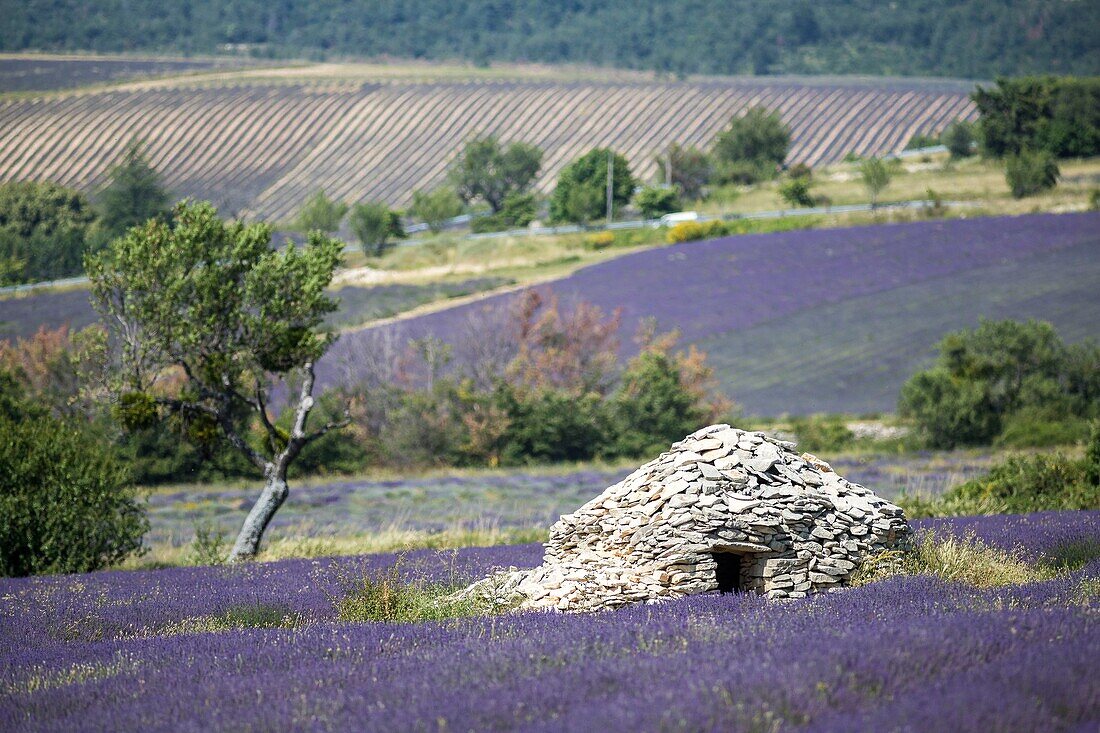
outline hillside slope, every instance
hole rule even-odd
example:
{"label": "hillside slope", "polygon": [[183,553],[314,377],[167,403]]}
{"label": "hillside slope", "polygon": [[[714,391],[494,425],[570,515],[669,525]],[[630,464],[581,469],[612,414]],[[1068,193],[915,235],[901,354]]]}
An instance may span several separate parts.
{"label": "hillside slope", "polygon": [[815,164],[838,160],[849,152],[876,154],[901,149],[913,134],[938,131],[957,118],[975,118],[967,83],[876,80],[734,79],[684,83],[508,80],[388,81],[377,75],[349,76],[303,68],[284,72],[248,72],[166,82],[146,82],[117,89],[0,99],[0,180],[49,180],[86,190],[95,189],[131,137],[143,138],[152,161],[175,194],[212,199],[223,211],[274,220],[290,219],[305,198],[321,187],[331,196],[350,201],[376,199],[400,206],[408,203],[413,190],[439,185],[451,160],[469,136],[489,132],[538,145],[546,152],[538,189],[550,191],[562,166],[591,147],[609,145],[626,154],[635,173],[646,179],[656,174],[655,154],[671,142],[705,145],[737,114],[753,104],[777,109],[793,130],[789,161]]}
{"label": "hillside slope", "polygon": [[[555,283],[553,289],[565,300],[584,299],[608,311],[622,309],[625,354],[633,347],[629,338],[642,318],[655,317],[661,330],[680,329],[684,344],[696,344],[708,351],[723,389],[751,414],[809,413],[823,411],[868,412],[893,410],[900,385],[932,355],[932,348],[947,330],[976,326],[980,317],[1050,320],[1068,340],[1100,337],[1100,213],[954,220],[734,237],[649,250],[589,267]],[[381,327],[399,340],[432,334],[454,342],[471,333],[471,323],[489,324],[514,296],[506,295]],[[322,364],[324,379],[334,382],[362,361],[358,352],[380,334],[380,330],[345,334]]]}

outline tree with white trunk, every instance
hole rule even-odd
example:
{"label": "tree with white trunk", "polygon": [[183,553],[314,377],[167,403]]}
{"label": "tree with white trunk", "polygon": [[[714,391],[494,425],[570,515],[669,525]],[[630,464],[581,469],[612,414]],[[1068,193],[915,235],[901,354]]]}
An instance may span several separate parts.
{"label": "tree with white trunk", "polygon": [[[270,248],[271,230],[267,225],[222,221],[211,204],[182,202],[175,208],[171,222],[153,220],[130,230],[104,250],[88,257],[85,266],[92,283],[93,302],[111,328],[119,369],[114,384],[115,412],[127,427],[149,426],[174,416],[189,428],[186,433],[228,442],[264,474],[264,489],[249,513],[229,556],[231,563],[256,556],[266,527],[289,494],[286,472],[307,444],[347,424],[345,419],[310,429],[309,418],[314,404],[315,364],[336,338],[323,328],[323,318],[337,307],[325,291],[341,259],[342,243],[313,231],[304,247]],[[274,390],[280,390],[291,420],[289,431],[280,427],[271,405]]]}

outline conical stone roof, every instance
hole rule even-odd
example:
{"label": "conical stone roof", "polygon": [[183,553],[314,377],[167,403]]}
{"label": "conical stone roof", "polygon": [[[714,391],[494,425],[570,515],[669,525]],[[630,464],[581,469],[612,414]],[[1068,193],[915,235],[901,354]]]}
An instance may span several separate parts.
{"label": "conical stone roof", "polygon": [[865,557],[894,547],[911,533],[901,509],[861,486],[847,481],[814,456],[796,453],[794,444],[721,424],[695,432],[552,526],[541,567],[501,574],[472,585],[466,592],[484,594],[521,608],[551,608],[566,611],[596,610],[705,592],[732,589],[765,594],[768,598],[796,598],[845,585]]}

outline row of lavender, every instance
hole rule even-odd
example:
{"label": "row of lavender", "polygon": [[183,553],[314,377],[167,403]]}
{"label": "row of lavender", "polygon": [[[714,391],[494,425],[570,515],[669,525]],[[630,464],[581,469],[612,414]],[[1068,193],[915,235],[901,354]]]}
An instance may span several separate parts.
{"label": "row of lavender", "polygon": [[[1100,721],[1100,687],[1092,672],[1100,647],[1095,611],[1083,589],[1100,581],[1100,562],[1055,580],[986,592],[922,577],[899,578],[840,593],[777,606],[754,596],[703,596],[592,617],[534,613],[440,624],[352,624],[333,622],[330,600],[338,574],[378,571],[395,561],[391,555],[332,561],[289,561],[230,570],[203,568],[0,581],[0,729],[45,730],[428,730],[736,730],[810,727],[815,730],[1084,730]],[[1033,560],[1052,555],[1069,543],[1100,537],[1100,511],[934,521],[921,526],[941,532],[970,532],[999,547],[1021,547]],[[300,628],[156,636],[181,618],[214,614],[242,604],[273,604],[318,619]],[[461,551],[452,558],[418,552],[407,559],[409,571],[468,578],[502,565],[534,566],[542,554],[538,545]]]}

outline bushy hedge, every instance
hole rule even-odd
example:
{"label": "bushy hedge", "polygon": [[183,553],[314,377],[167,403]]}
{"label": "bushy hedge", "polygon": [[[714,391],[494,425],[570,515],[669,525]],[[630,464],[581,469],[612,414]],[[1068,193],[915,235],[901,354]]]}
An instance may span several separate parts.
{"label": "bushy hedge", "polygon": [[0,576],[22,576],[41,573],[86,572],[108,566],[139,550],[148,523],[125,467],[110,450],[87,433],[47,416],[16,420],[0,415],[0,561]]}
{"label": "bushy hedge", "polygon": [[903,498],[902,504],[910,517],[1014,513],[1027,513],[1049,510],[1076,510],[1100,508],[1100,423],[1094,423],[1085,456],[1075,460],[1060,454],[1049,454],[1029,456],[1014,456],[990,470],[988,474],[961,484],[935,499],[912,497]]}

